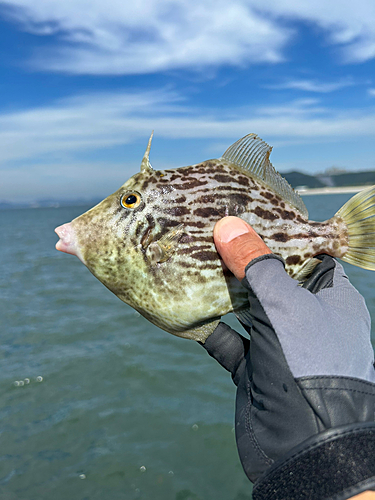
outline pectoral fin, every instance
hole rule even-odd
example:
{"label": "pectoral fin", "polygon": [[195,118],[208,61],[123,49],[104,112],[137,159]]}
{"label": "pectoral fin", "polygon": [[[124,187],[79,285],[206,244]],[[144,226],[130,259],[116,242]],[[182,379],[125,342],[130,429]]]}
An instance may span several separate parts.
{"label": "pectoral fin", "polygon": [[157,241],[150,243],[146,250],[146,254],[150,262],[154,264],[159,263],[165,262],[172,256],[176,249],[179,240],[183,232],[183,224],[180,224],[166,233]]}

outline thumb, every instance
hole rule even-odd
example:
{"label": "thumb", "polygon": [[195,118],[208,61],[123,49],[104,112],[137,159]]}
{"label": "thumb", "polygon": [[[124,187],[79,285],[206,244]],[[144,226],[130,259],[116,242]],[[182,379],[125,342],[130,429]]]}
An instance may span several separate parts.
{"label": "thumb", "polygon": [[265,243],[249,224],[237,217],[230,216],[224,218],[217,222],[214,228],[214,239],[217,250],[229,270],[241,281],[245,275],[245,267],[254,259],[263,255],[272,253]]}

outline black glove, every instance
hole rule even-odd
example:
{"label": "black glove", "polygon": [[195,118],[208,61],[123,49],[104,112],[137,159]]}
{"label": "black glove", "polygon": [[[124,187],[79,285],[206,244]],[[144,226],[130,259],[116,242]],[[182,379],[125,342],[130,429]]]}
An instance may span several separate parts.
{"label": "black glove", "polygon": [[271,253],[253,260],[246,268],[246,275],[242,283],[249,291],[250,312],[252,319],[250,342],[222,322],[203,345],[209,354],[231,373],[237,388],[235,423],[237,447],[245,473],[254,482],[253,495],[254,500],[342,500],[375,487],[375,377],[374,354],[370,339],[370,318],[363,298],[350,283],[340,264],[329,256],[319,256],[321,261],[303,287],[285,273],[282,260]]}

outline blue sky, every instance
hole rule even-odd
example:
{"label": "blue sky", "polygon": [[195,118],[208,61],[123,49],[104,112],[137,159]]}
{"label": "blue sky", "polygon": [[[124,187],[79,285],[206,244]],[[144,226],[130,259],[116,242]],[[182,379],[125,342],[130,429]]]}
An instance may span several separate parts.
{"label": "blue sky", "polygon": [[115,190],[138,170],[151,130],[156,130],[150,157],[154,168],[169,168],[192,164],[221,155],[228,146],[247,133],[255,132],[275,148],[270,159],[280,172],[298,170],[308,173],[317,173],[334,166],[351,170],[375,169],[375,2],[371,0],[276,0],[134,0],[128,3],[121,0],[12,0],[0,1],[0,200],[25,201],[44,199],[104,197]]}

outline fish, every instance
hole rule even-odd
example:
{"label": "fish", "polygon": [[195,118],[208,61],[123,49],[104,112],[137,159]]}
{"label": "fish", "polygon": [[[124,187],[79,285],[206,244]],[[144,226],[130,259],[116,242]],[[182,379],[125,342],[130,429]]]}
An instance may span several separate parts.
{"label": "fish", "polygon": [[76,255],[99,280],[118,297],[155,325],[172,334],[204,343],[207,338],[215,329],[223,315],[234,312],[239,320],[247,324],[251,323],[247,291],[225,266],[217,253],[213,238],[213,229],[216,222],[226,216],[237,216],[250,224],[273,252],[284,260],[286,272],[301,283],[308,276],[317,262],[316,256],[324,253],[366,269],[375,270],[375,186],[367,188],[353,197],[329,220],[322,222],[310,221],[302,198],[275,169],[270,161],[271,147],[255,134],[249,134],[231,145],[220,158],[174,169],[154,170],[149,160],[152,133],[139,170],[116,191],[90,210],[70,222],[54,229],[59,237],[56,247],[60,251]]}

